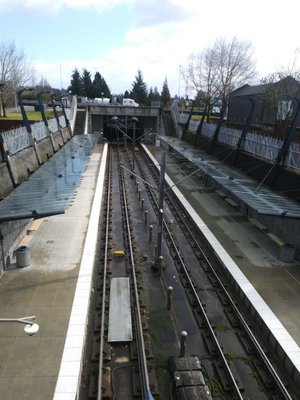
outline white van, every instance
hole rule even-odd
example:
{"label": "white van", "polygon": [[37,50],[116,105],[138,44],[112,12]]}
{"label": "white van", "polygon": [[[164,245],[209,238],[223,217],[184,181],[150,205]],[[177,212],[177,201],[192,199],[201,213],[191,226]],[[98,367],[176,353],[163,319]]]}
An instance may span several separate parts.
{"label": "white van", "polygon": [[94,101],[97,104],[107,105],[110,104],[110,99],[108,98],[95,98]]}
{"label": "white van", "polygon": [[123,106],[137,107],[140,105],[133,100],[134,99],[127,98],[123,98]]}

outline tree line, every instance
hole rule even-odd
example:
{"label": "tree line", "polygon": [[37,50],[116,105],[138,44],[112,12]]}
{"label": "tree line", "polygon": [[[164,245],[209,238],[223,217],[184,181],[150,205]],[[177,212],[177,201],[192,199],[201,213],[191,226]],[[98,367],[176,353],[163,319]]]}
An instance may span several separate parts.
{"label": "tree line", "polygon": [[161,92],[158,91],[157,87],[150,87],[149,90],[147,84],[145,83],[142,71],[138,70],[136,74],[130,90],[127,90],[123,93],[112,94],[103,76],[98,72],[95,73],[93,81],[90,72],[84,68],[81,75],[77,68],[73,72],[71,79],[71,84],[68,89],[74,95],[86,97],[91,99],[100,98],[108,98],[115,97],[119,99],[124,98],[131,98],[141,105],[150,105],[154,102],[160,102],[164,106],[169,106],[171,101],[171,97],[166,77],[163,83]]}
{"label": "tree line", "polygon": [[[234,90],[257,79],[257,74],[253,55],[254,51],[250,42],[237,40],[234,36],[230,41],[220,37],[210,46],[190,55],[186,64],[182,67],[180,72],[188,91],[193,93],[192,97],[194,101],[209,113],[216,104],[220,105],[228,100],[229,94]],[[35,78],[35,72],[33,64],[29,62],[23,50],[17,48],[14,42],[1,42],[0,47],[0,107],[1,117],[5,112],[5,106],[14,103],[16,91],[21,87],[28,86],[34,86],[36,90],[53,90],[47,80],[42,78],[38,85],[33,85]],[[112,95],[120,98],[125,97],[133,98],[136,102],[142,105],[149,105],[153,102],[160,102],[163,107],[170,105],[171,99],[167,78],[164,79],[161,91],[154,87],[149,87],[145,82],[142,71],[138,69],[130,88],[123,93],[116,93]],[[93,98],[112,97],[109,85],[99,71],[93,77],[85,67],[81,73],[75,68],[71,76],[69,90],[72,94]],[[259,83],[268,84],[273,88],[275,82],[291,75],[299,83],[300,73],[296,68],[296,58],[298,53],[295,53],[295,59],[286,70],[277,71],[261,79]],[[270,101],[276,104],[285,89],[279,91],[276,85],[276,92],[268,90]],[[295,94],[298,94],[298,86]]]}

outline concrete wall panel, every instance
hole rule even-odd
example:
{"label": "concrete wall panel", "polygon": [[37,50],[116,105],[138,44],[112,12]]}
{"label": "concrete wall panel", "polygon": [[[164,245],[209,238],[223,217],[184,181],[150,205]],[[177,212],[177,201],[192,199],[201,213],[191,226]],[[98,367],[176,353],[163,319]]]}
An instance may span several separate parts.
{"label": "concrete wall panel", "polygon": [[41,160],[42,163],[45,163],[54,153],[54,151],[51,142],[50,137],[48,138],[46,138],[38,142],[37,145],[38,150]]}
{"label": "concrete wall panel", "polygon": [[7,196],[14,188],[13,183],[11,179],[11,177],[9,173],[8,167],[6,163],[0,163],[0,200]]}
{"label": "concrete wall panel", "polygon": [[31,173],[38,169],[39,165],[34,148],[30,146],[30,148],[25,149],[15,155],[11,157],[11,164],[17,184],[21,183],[29,177]]}

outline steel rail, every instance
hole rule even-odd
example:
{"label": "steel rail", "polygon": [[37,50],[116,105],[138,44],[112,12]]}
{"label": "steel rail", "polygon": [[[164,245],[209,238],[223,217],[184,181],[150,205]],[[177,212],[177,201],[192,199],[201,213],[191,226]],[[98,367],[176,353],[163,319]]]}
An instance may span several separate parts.
{"label": "steel rail", "polygon": [[102,400],[102,383],[103,361],[104,338],[105,324],[105,307],[106,297],[107,271],[108,259],[109,237],[109,222],[110,218],[111,196],[111,177],[112,157],[112,153],[110,150],[109,157],[109,164],[107,172],[108,176],[107,190],[106,199],[106,206],[105,229],[105,238],[104,255],[103,278],[103,288],[101,310],[100,340],[99,359],[98,365],[99,369],[98,389],[97,396],[97,400]]}
{"label": "steel rail", "polygon": [[[235,393],[240,400],[243,400],[243,397],[230,368],[230,367],[223,352],[220,344],[214,332],[214,330],[209,320],[192,281],[189,274],[184,262],[182,258],[178,247],[175,241],[166,221],[164,219],[163,224],[164,228],[164,232],[167,233],[168,237],[171,242],[174,249],[176,253],[177,258],[180,263],[180,265],[184,272],[194,296],[197,302],[197,305],[200,309],[203,317],[205,321],[210,334],[212,337],[217,349],[219,355],[225,367],[233,387]],[[154,204],[158,212],[158,203],[155,197],[152,193]],[[141,173],[143,173],[141,166],[137,160]],[[152,188],[148,188],[149,191],[152,192]]]}
{"label": "steel rail", "polygon": [[[254,334],[251,330],[248,324],[236,305],[235,302],[229,292],[226,288],[221,279],[204,252],[200,245],[198,240],[195,236],[185,220],[181,217],[181,213],[177,211],[177,214],[180,221],[185,227],[197,248],[197,249],[201,254],[221,288],[223,292],[226,296],[239,321],[244,329],[247,333],[249,337],[257,352],[261,358],[266,368],[274,380],[279,390],[286,400],[294,400],[288,392],[284,384],[275,369],[272,365],[265,352],[259,343]],[[169,197],[169,201],[173,202],[168,193],[166,197]],[[172,205],[176,210],[176,205]]]}
{"label": "steel rail", "polygon": [[127,236],[132,277],[133,282],[135,305],[134,304],[135,310],[134,316],[136,317],[136,326],[138,358],[139,365],[140,371],[140,376],[143,399],[148,400],[152,399],[150,388],[149,377],[148,372],[147,363],[144,340],[140,306],[139,303],[139,298],[137,281],[136,276],[136,270],[135,266],[134,253],[130,228],[129,208],[127,203],[125,182],[124,173],[123,169],[119,162],[119,172],[121,180],[121,188],[123,195],[124,212],[125,216],[125,223],[127,231]]}
{"label": "steel rail", "polygon": [[[178,206],[176,206],[169,192],[165,190],[165,197],[176,211],[177,217],[186,229],[197,247],[197,249],[201,254],[223,291],[242,326],[248,335],[259,356],[276,384],[278,389],[286,400],[294,400],[288,392],[284,384],[259,343],[243,316],[236,305],[232,297],[224,285],[221,279],[204,252],[199,242],[188,225],[185,219],[182,218],[182,213],[178,211]],[[166,223],[165,229],[169,230],[168,233],[175,249],[183,269],[190,284],[193,292],[201,309],[205,312],[200,300],[190,279],[189,274],[184,265],[181,255],[177,249],[177,245],[174,241],[167,224]],[[182,211],[182,207],[179,207]]]}

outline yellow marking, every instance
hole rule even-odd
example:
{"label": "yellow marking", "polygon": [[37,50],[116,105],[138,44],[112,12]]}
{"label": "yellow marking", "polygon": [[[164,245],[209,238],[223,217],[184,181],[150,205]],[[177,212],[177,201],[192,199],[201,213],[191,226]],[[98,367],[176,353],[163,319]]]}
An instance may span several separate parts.
{"label": "yellow marking", "polygon": [[249,221],[258,228],[264,231],[268,230],[266,229],[268,228],[261,223],[255,219],[253,218],[248,218]]}
{"label": "yellow marking", "polygon": [[125,254],[126,253],[122,250],[117,250],[112,253],[116,256],[124,256]]}
{"label": "yellow marking", "polygon": [[280,239],[276,234],[272,233],[267,233],[268,237],[279,246],[280,246],[280,247],[284,245],[285,242]]}
{"label": "yellow marking", "polygon": [[238,204],[233,200],[229,198],[225,198],[226,202],[227,202],[233,207],[238,207]]}
{"label": "yellow marking", "polygon": [[34,220],[29,227],[27,231],[29,234],[29,232],[38,230],[39,227],[43,221],[43,219],[36,219],[38,220]]}
{"label": "yellow marking", "polygon": [[217,191],[216,189],[216,193],[221,197],[226,197],[226,195],[223,191],[218,189]]}
{"label": "yellow marking", "polygon": [[17,247],[26,246],[29,244],[32,238],[33,237],[29,235],[25,235],[19,243]]}

